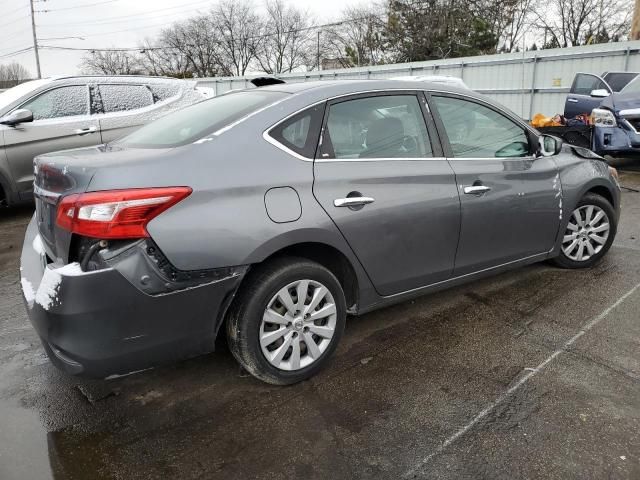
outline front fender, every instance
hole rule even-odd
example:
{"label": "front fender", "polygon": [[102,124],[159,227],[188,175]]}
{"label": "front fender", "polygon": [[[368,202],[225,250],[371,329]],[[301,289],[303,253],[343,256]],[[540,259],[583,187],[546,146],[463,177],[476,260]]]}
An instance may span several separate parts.
{"label": "front fender", "polygon": [[607,192],[613,205],[616,215],[619,215],[620,205],[620,190],[610,173],[608,164],[602,160],[580,158],[574,155],[561,154],[558,159],[558,165],[560,173],[561,188],[561,207],[560,211],[561,221],[553,252],[554,256],[560,251],[563,236],[572,213],[583,196],[591,191]]}

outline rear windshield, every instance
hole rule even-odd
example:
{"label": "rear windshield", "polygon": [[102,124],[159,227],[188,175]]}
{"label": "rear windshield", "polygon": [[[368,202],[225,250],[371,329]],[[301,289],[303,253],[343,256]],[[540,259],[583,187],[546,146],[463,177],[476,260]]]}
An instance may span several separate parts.
{"label": "rear windshield", "polygon": [[258,90],[249,90],[229,94],[203,101],[165,116],[139,129],[117,142],[118,145],[137,148],[171,148],[191,143],[226,126],[259,109],[276,102],[288,94],[281,92]]}

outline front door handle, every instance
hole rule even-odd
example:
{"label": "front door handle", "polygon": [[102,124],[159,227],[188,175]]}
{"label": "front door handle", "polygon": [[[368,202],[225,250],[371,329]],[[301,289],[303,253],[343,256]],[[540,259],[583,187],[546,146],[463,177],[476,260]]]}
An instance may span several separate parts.
{"label": "front door handle", "polygon": [[465,194],[476,195],[478,196],[483,194],[491,190],[491,188],[483,185],[474,185],[470,186],[464,186],[463,190]]}
{"label": "front door handle", "polygon": [[75,134],[80,136],[89,134],[94,133],[97,131],[97,127],[95,126],[91,126],[83,129],[77,129],[75,130]]}
{"label": "front door handle", "polygon": [[346,207],[363,206],[374,202],[374,198],[361,196],[359,197],[350,197],[335,199],[334,204],[335,207]]}
{"label": "front door handle", "polygon": [[578,99],[572,98],[567,98],[567,101],[573,103],[578,103]]}

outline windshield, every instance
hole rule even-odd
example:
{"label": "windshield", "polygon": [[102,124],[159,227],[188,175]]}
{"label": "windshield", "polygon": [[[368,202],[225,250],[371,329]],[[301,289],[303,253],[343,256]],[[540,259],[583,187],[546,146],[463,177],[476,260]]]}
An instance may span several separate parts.
{"label": "windshield", "polygon": [[640,76],[638,76],[624,87],[621,91],[621,93],[636,93],[640,92]]}
{"label": "windshield", "polygon": [[37,89],[46,84],[50,83],[50,79],[43,79],[39,80],[35,80],[26,82],[9,89],[0,94],[0,109],[2,109],[29,93]]}
{"label": "windshield", "polygon": [[116,143],[127,147],[148,148],[166,148],[175,147],[191,143],[226,126],[259,109],[276,102],[289,94],[281,92],[258,90],[239,91],[238,92],[221,96],[195,104],[163,117],[139,129]]}

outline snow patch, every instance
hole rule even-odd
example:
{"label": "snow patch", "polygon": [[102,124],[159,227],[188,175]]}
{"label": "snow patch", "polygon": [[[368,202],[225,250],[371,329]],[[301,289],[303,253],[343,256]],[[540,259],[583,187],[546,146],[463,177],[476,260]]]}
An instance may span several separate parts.
{"label": "snow patch", "polygon": [[78,276],[87,273],[83,271],[79,263],[78,262],[74,262],[66,265],[60,268],[56,269],[59,274],[67,276]]}
{"label": "snow patch", "polygon": [[74,262],[56,269],[46,268],[39,286],[35,295],[35,302],[41,306],[48,311],[54,303],[58,300],[59,289],[63,276],[78,276],[84,274],[79,263]]}
{"label": "snow patch", "polygon": [[45,251],[44,246],[42,242],[41,236],[39,234],[35,236],[33,241],[32,244],[33,249],[41,256],[45,254]]}
{"label": "snow patch", "polygon": [[25,299],[30,307],[32,306],[35,299],[36,294],[34,290],[33,285],[25,278],[21,276],[21,284],[23,292]]}
{"label": "snow patch", "polygon": [[58,292],[62,277],[57,271],[49,268],[48,267],[45,271],[35,296],[35,302],[41,306],[47,311],[58,298]]}

